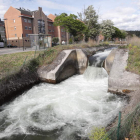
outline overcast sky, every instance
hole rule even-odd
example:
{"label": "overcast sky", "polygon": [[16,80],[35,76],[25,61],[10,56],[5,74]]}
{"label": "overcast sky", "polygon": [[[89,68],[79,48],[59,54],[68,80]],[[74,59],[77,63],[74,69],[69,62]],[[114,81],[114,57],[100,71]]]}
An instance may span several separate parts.
{"label": "overcast sky", "polygon": [[84,7],[86,7],[90,5],[93,5],[100,18],[100,22],[103,20],[107,19],[111,19],[114,23],[114,26],[118,27],[119,29],[130,30],[140,30],[140,0],[0,0],[0,18],[4,19],[3,18],[4,13],[7,11],[10,6],[17,8],[21,7],[32,10],[36,10],[39,8],[37,7],[42,7],[45,14],[47,15],[51,13],[54,14],[59,14],[64,12],[69,14],[72,13],[77,15],[77,12],[81,12]]}

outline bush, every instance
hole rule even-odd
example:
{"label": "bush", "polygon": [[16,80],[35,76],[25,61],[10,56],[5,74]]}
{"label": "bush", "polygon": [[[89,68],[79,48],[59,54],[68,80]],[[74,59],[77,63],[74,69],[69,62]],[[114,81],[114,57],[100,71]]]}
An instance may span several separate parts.
{"label": "bush", "polygon": [[132,46],[136,46],[140,47],[140,38],[138,37],[133,37],[128,39],[127,40],[127,44],[131,45]]}
{"label": "bush", "polygon": [[52,41],[55,45],[56,44],[59,42],[59,38],[57,37],[53,37]]}
{"label": "bush", "polygon": [[134,55],[134,51],[132,50],[130,50],[129,53],[129,55]]}
{"label": "bush", "polygon": [[105,128],[94,128],[89,135],[89,140],[110,140],[107,136],[107,134]]}
{"label": "bush", "polygon": [[133,46],[133,49],[137,49],[137,46]]}
{"label": "bush", "polygon": [[73,42],[71,37],[69,40],[69,44],[72,44]]}
{"label": "bush", "polygon": [[106,42],[101,43],[101,45],[106,46],[110,45],[108,44],[110,43],[106,41]]}

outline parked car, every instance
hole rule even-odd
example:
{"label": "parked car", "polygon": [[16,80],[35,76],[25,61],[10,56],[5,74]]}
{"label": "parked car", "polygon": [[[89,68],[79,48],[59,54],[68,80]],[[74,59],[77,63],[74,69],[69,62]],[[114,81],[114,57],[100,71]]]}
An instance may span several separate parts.
{"label": "parked car", "polygon": [[9,45],[6,46],[9,48],[17,48],[17,46]]}
{"label": "parked car", "polygon": [[0,48],[4,48],[4,42],[0,42]]}

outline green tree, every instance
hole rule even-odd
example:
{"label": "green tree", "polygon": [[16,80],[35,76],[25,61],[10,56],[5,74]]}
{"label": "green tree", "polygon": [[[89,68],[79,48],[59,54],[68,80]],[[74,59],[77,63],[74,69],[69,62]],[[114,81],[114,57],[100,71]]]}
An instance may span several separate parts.
{"label": "green tree", "polygon": [[99,28],[100,30],[100,24],[98,22],[98,16],[95,10],[94,11],[94,7],[92,5],[88,6],[86,9],[85,8],[83,12],[79,13],[78,14],[80,20],[84,22],[87,27],[86,34],[86,38],[89,37],[93,39],[94,39],[99,35],[100,31]]}
{"label": "green tree", "polygon": [[128,33],[124,30],[121,30],[121,37],[119,38],[125,39]]}
{"label": "green tree", "polygon": [[56,17],[54,23],[55,26],[63,26],[67,32],[68,32],[74,37],[75,37],[79,34],[84,34],[86,30],[86,25],[82,22],[79,20],[78,20],[77,16],[73,14],[67,15],[66,13],[62,13],[62,14]]}
{"label": "green tree", "polygon": [[52,41],[55,45],[56,44],[59,42],[59,38],[57,37],[53,37]]}
{"label": "green tree", "polygon": [[113,27],[115,31],[115,32],[112,36],[112,38],[121,38],[122,32],[121,34],[121,30],[116,27]]}
{"label": "green tree", "polygon": [[105,38],[105,40],[108,40],[109,38],[113,38],[112,37],[115,32],[114,26],[112,25],[114,25],[112,21],[110,20],[103,20],[101,24],[101,31]]}

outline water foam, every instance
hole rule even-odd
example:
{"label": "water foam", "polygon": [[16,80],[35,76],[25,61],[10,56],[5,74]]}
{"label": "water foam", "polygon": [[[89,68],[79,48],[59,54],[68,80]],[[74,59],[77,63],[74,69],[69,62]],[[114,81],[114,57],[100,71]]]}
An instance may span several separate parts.
{"label": "water foam", "polygon": [[[43,83],[33,87],[33,88],[23,94],[7,105],[5,105],[0,113],[0,138],[7,138],[15,135],[19,136],[23,134],[35,136],[37,137],[39,135],[50,137],[50,140],[54,139],[63,140],[75,140],[77,136],[86,137],[93,126],[105,126],[118,114],[119,110],[123,107],[124,103],[121,99],[117,97],[117,96],[107,92],[108,86],[108,79],[106,71],[102,68],[88,67],[84,75],[77,75],[70,78],[57,85]],[[54,134],[57,136],[54,138]]]}

